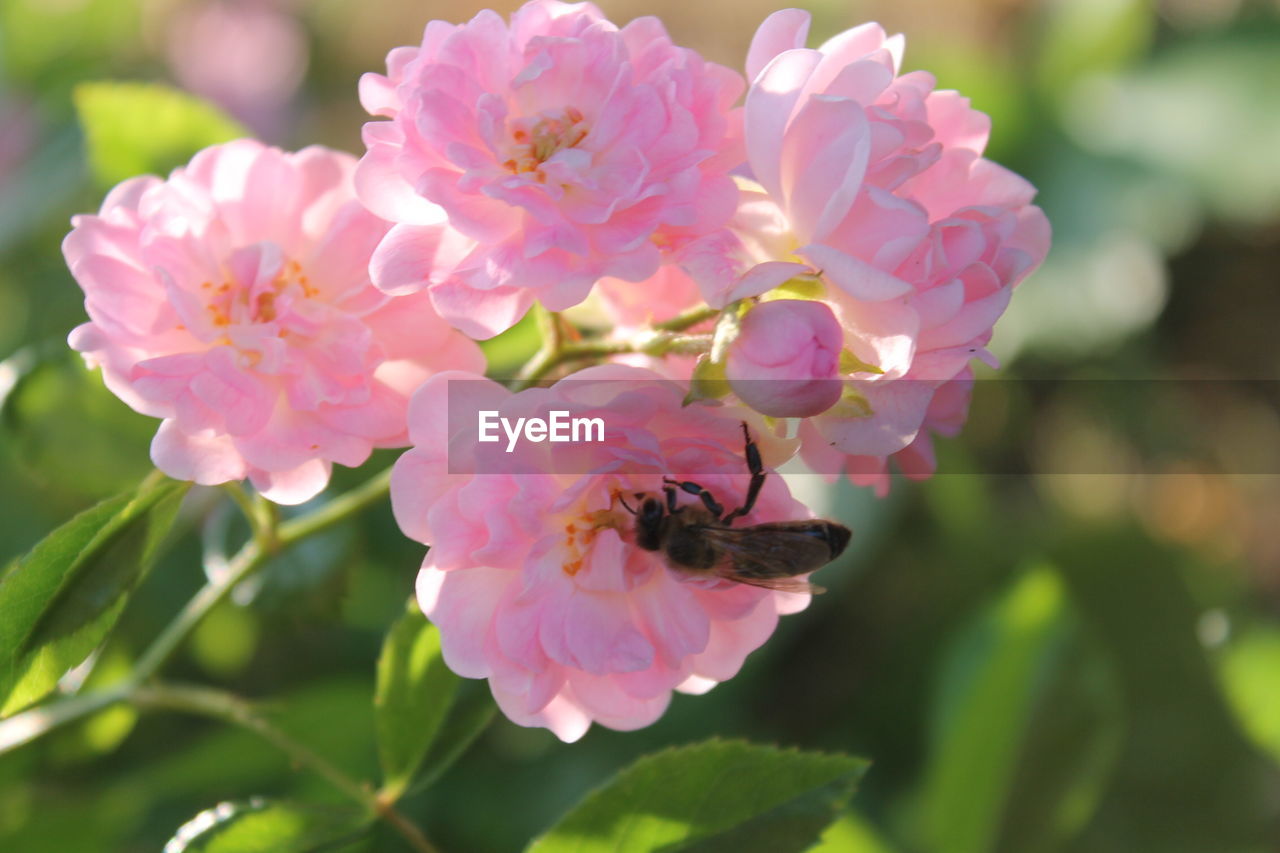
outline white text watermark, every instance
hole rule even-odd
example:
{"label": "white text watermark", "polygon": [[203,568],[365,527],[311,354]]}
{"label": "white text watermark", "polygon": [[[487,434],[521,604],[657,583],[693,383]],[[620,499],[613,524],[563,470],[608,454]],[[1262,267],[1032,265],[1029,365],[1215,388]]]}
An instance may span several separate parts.
{"label": "white text watermark", "polygon": [[501,440],[498,430],[499,426],[507,439],[505,452],[512,453],[521,437],[530,442],[604,442],[604,422],[602,418],[571,417],[568,410],[552,410],[546,419],[536,417],[515,419],[514,423],[495,410],[480,410],[478,414],[478,441],[485,443],[495,443]]}

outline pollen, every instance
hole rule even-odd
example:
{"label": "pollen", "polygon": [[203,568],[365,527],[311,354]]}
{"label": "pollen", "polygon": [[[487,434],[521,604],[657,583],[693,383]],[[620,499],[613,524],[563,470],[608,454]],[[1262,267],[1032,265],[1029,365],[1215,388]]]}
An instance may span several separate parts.
{"label": "pollen", "polygon": [[568,523],[564,527],[565,534],[562,570],[565,574],[572,576],[582,570],[585,561],[584,551],[592,546],[597,532],[600,528],[598,513],[589,513]]}
{"label": "pollen", "polygon": [[502,167],[513,174],[531,174],[537,181],[545,183],[546,179],[541,171],[542,165],[560,151],[576,147],[588,136],[590,129],[586,127],[584,114],[576,107],[568,107],[561,113],[542,116],[536,119],[521,119],[511,132],[513,142],[512,157],[502,163]]}
{"label": "pollen", "polygon": [[262,322],[270,322],[276,319],[275,294],[270,292],[259,294],[257,302],[257,319]]}

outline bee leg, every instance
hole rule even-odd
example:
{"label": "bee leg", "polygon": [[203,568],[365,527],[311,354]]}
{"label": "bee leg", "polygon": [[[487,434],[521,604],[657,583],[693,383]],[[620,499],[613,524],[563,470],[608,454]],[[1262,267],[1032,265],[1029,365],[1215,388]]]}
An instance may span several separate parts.
{"label": "bee leg", "polygon": [[743,421],[742,426],[745,442],[745,453],[748,469],[751,474],[751,479],[746,499],[741,507],[734,510],[722,519],[727,524],[731,524],[734,519],[746,515],[753,509],[766,478],[758,448],[750,435],[747,425]]}
{"label": "bee leg", "polygon": [[723,515],[724,509],[714,497],[711,492],[700,485],[690,481],[678,481],[664,478],[665,483],[670,484],[665,487],[669,496],[669,505],[671,512],[675,512],[675,492],[673,487],[677,487],[686,492],[699,498],[707,509],[718,519]]}

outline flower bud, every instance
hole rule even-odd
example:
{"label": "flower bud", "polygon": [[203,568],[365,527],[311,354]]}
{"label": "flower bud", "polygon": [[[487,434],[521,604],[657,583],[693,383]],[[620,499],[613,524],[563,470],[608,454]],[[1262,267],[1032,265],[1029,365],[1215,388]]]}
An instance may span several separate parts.
{"label": "flower bud", "polygon": [[743,317],[739,334],[729,349],[726,362],[726,375],[734,392],[745,404],[766,415],[777,417],[809,417],[825,411],[838,401],[842,389],[838,374],[839,355],[843,345],[843,333],[839,322],[825,303],[807,300],[777,300],[759,304]]}

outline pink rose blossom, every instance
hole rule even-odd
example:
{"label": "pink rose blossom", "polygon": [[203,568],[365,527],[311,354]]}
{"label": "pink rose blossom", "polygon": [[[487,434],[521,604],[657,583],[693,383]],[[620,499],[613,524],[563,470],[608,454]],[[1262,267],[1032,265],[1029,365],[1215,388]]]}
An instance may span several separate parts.
{"label": "pink rose blossom", "polygon": [[914,480],[924,480],[932,476],[937,467],[932,435],[952,437],[959,433],[967,418],[974,380],[972,368],[967,368],[957,376],[938,387],[931,395],[922,425],[912,442],[902,449],[887,456],[846,455],[828,444],[810,421],[803,422],[798,429],[802,442],[801,455],[810,468],[834,479],[843,472],[854,485],[872,487],[878,497],[887,497],[891,481],[889,461],[893,462],[905,477]]}
{"label": "pink rose blossom", "polygon": [[[771,635],[779,615],[803,609],[809,596],[681,573],[668,567],[658,553],[638,548],[634,539],[634,518],[621,504],[639,492],[660,494],[664,476],[693,480],[710,489],[727,509],[740,505],[748,483],[741,424],[745,417],[767,466],[780,463],[793,453],[794,443],[768,434],[757,416],[743,408],[680,404],[686,388],[645,369],[609,364],[584,370],[553,386],[515,393],[467,373],[441,373],[424,384],[411,401],[409,417],[412,447],[394,466],[391,491],[395,516],[406,535],[431,546],[417,581],[420,605],[440,630],[445,661],[460,676],[486,679],[503,712],[519,725],[547,727],[567,742],[579,738],[593,722],[625,731],[650,725],[666,710],[673,690],[698,694],[737,673],[747,655]],[[477,444],[465,437],[478,409],[495,410],[508,418],[545,416],[552,408],[605,419],[605,443],[522,443],[509,455],[502,444]],[[769,475],[754,511],[736,524],[809,517],[807,510],[791,497],[781,477]]]}
{"label": "pink rose blossom", "polygon": [[742,319],[739,334],[730,347],[726,363],[726,376],[733,391],[741,401],[763,414],[775,417],[807,417],[821,413],[835,404],[841,396],[841,384],[837,378],[843,331],[831,310],[822,302],[803,300],[775,300],[756,305]]}
{"label": "pink rose blossom", "polygon": [[512,15],[510,25],[488,10],[461,26],[431,21],[419,47],[398,47],[388,55],[388,75],[366,74],[360,84],[361,102],[371,114],[391,118],[365,125],[366,154],[356,175],[359,196],[376,214],[398,223],[373,257],[374,283],[395,293],[425,287],[442,316],[473,337],[489,337],[514,324],[536,299],[553,311],[579,304],[602,276],[640,283],[657,273],[663,254],[724,226],[732,214],[737,192],[728,171],[740,162],[739,111],[732,106],[744,88],[739,75],[674,45],[656,18],[639,18],[619,30],[593,4],[532,0]]}
{"label": "pink rose blossom", "polygon": [[171,476],[210,485],[248,477],[265,496],[280,503],[299,503],[325,487],[333,461],[353,467],[364,462],[373,448],[405,445],[407,398],[430,373],[447,368],[483,370],[483,358],[475,344],[446,326],[423,297],[391,298],[370,285],[367,269],[372,250],[389,227],[356,202],[351,181],[356,159],[318,146],[290,154],[247,139],[205,149],[167,179],[133,178],[111,190],[97,215],[77,215],[62,247],[72,273],[84,291],[90,321],[72,331],[69,342],[93,366],[102,366],[107,386],[138,412],[164,419],[151,446],[154,464]]}
{"label": "pink rose blossom", "polygon": [[935,78],[923,71],[898,75],[903,43],[872,23],[836,35],[816,50],[803,48],[810,18],[800,10],[786,10],[767,18],[754,39],[746,66],[751,82],[743,122],[752,182],[744,182],[739,211],[730,229],[683,247],[682,261],[697,279],[711,305],[756,296],[797,277],[814,282],[844,328],[843,348],[867,368],[846,376],[846,400],[814,419],[805,444],[883,460],[908,448],[920,433],[934,394],[976,358],[992,362],[985,346],[1016,285],[1043,260],[1049,245],[1049,227],[1040,209],[1031,204],[1035,191],[1025,180],[982,157],[990,121],[956,92],[934,90]]}

